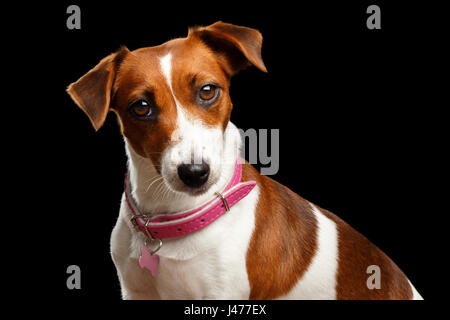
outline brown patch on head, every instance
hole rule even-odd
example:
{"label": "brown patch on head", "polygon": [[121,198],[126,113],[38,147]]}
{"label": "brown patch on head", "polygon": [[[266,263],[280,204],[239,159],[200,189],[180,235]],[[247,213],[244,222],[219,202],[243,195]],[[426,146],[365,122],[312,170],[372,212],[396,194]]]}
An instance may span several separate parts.
{"label": "brown patch on head", "polygon": [[[176,125],[176,106],[167,84],[161,72],[158,57],[166,51],[161,47],[154,47],[134,51],[129,54],[122,64],[114,86],[114,93],[111,107],[119,117],[122,133],[127,139],[134,151],[143,157],[150,158],[159,172],[161,157],[162,153],[170,141],[170,137]],[[152,107],[156,118],[149,120],[142,120],[137,118],[131,113],[129,108],[132,103],[141,99],[147,101]]]}
{"label": "brown patch on head", "polygon": [[[173,42],[170,52],[172,56],[172,86],[174,94],[183,108],[194,118],[202,119],[207,126],[219,126],[225,131],[231,113],[232,105],[229,95],[229,81],[232,75],[252,64],[263,71],[267,72],[261,57],[262,36],[257,30],[220,22],[204,27],[191,28],[187,38],[182,41]],[[200,108],[195,98],[200,88],[207,84],[213,84],[219,87],[219,96],[216,102],[207,108]]]}
{"label": "brown patch on head", "polygon": [[[267,71],[261,58],[261,50],[262,38],[260,33],[254,29],[218,22],[210,26],[191,29],[187,38],[172,40],[160,46],[139,49],[131,52],[124,48],[102,60],[99,64],[76,82],[69,86],[68,91],[73,99],[88,116],[96,130],[102,126],[110,109],[117,114],[122,133],[137,153],[142,156],[150,159],[159,170],[162,152],[171,142],[171,136],[176,127],[177,111],[174,96],[189,117],[200,119],[207,126],[220,126],[223,132],[228,124],[232,106],[229,94],[229,81],[231,76],[252,63],[263,71]],[[155,119],[144,121],[132,116],[129,110],[130,104],[142,98],[153,106],[156,114]],[[219,97],[206,107],[199,105],[197,97],[200,87],[213,83],[218,88]],[[161,70],[160,58],[169,53],[172,57],[171,62],[172,91]]]}
{"label": "brown patch on head", "polygon": [[[228,123],[232,107],[232,103],[229,94],[229,77],[224,71],[215,54],[203,43],[196,38],[188,38],[184,41],[180,42],[170,50],[172,65],[171,79],[173,92],[177,100],[188,116],[194,119],[201,119],[204,124],[211,127],[220,126],[224,132]],[[198,100],[198,94],[200,89],[204,86],[210,84],[216,85],[219,91],[218,96],[214,103],[206,107],[199,105]]]}

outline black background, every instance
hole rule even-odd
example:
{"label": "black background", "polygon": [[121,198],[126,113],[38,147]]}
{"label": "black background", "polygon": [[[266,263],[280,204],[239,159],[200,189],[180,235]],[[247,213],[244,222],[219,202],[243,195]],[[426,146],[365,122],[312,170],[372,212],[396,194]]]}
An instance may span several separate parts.
{"label": "black background", "polygon": [[[448,84],[440,80],[444,61],[441,8],[423,3],[399,2],[395,5],[379,1],[351,3],[346,1],[288,2],[169,2],[165,3],[153,1],[93,4],[86,1],[63,1],[57,4],[37,4],[9,11],[22,17],[15,25],[26,25],[26,31],[17,36],[12,29],[6,37],[9,53],[20,57],[20,72],[14,80],[17,100],[26,101],[33,111],[26,124],[15,126],[17,132],[27,132],[18,149],[26,153],[25,162],[31,161],[33,166],[22,166],[25,176],[29,175],[24,192],[19,193],[18,205],[34,210],[29,218],[37,227],[36,262],[26,272],[36,283],[33,287],[52,301],[116,301],[120,299],[120,287],[109,252],[110,234],[118,215],[126,163],[123,143],[114,114],[110,114],[104,126],[96,133],[86,117],[65,92],[66,87],[96,65],[100,59],[124,45],[131,50],[160,44],[172,38],[186,36],[189,26],[211,24],[218,20],[259,29],[263,35],[263,58],[269,72],[265,74],[252,67],[235,76],[231,83],[231,94],[234,105],[231,120],[240,128],[280,128],[280,170],[273,178],[312,202],[335,213],[372,241],[397,263],[427,301],[442,297],[436,289],[445,280],[441,243],[436,227],[444,213],[435,206],[441,199],[436,182],[442,181],[439,154],[444,148],[437,140],[442,137],[440,119],[444,104],[439,97]],[[71,264],[80,265],[82,272],[82,290],[66,289],[66,269]],[[366,9],[371,3],[381,6],[381,30],[368,30]],[[66,9],[72,3],[81,7],[81,30],[68,30]]]}

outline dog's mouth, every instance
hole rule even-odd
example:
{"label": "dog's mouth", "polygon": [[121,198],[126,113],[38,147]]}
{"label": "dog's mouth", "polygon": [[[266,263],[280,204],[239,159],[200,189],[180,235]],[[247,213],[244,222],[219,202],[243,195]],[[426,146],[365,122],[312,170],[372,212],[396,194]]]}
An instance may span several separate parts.
{"label": "dog's mouth", "polygon": [[179,189],[178,192],[180,192],[185,193],[192,196],[199,196],[207,192],[210,188],[211,184],[206,184],[200,187],[193,187],[183,186],[180,191]]}
{"label": "dog's mouth", "polygon": [[192,196],[198,196],[202,195],[208,191],[214,183],[209,179],[206,183],[201,186],[196,187],[188,186],[178,181],[174,183],[169,181],[173,181],[171,180],[170,180],[164,179],[166,183],[166,185],[172,192],[184,194]]}
{"label": "dog's mouth", "polygon": [[202,168],[200,167],[188,168],[181,166],[179,166],[176,171],[176,173],[172,171],[169,175],[164,170],[161,174],[164,180],[166,185],[169,189],[175,193],[179,193],[188,195],[193,196],[199,196],[207,192],[217,181],[215,175],[210,172],[208,166],[208,169]]}

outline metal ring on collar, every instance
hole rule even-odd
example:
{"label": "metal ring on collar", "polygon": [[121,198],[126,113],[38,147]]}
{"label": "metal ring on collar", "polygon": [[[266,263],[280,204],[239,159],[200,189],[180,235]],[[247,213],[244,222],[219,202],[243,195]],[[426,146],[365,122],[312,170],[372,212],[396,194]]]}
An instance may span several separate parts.
{"label": "metal ring on collar", "polygon": [[225,197],[219,192],[215,192],[216,195],[220,198],[221,198],[222,201],[226,209],[226,211],[230,211],[230,209],[227,201]]}

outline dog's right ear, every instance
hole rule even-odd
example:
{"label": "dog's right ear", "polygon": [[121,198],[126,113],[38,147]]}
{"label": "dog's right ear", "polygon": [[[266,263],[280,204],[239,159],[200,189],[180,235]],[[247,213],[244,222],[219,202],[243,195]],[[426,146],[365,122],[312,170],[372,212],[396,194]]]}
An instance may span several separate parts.
{"label": "dog's right ear", "polygon": [[89,118],[96,132],[103,124],[109,110],[111,96],[111,92],[116,73],[121,62],[129,51],[126,47],[122,47],[118,52],[111,54],[103,59],[91,70],[75,82],[68,86],[67,91],[76,104],[84,111]]}

